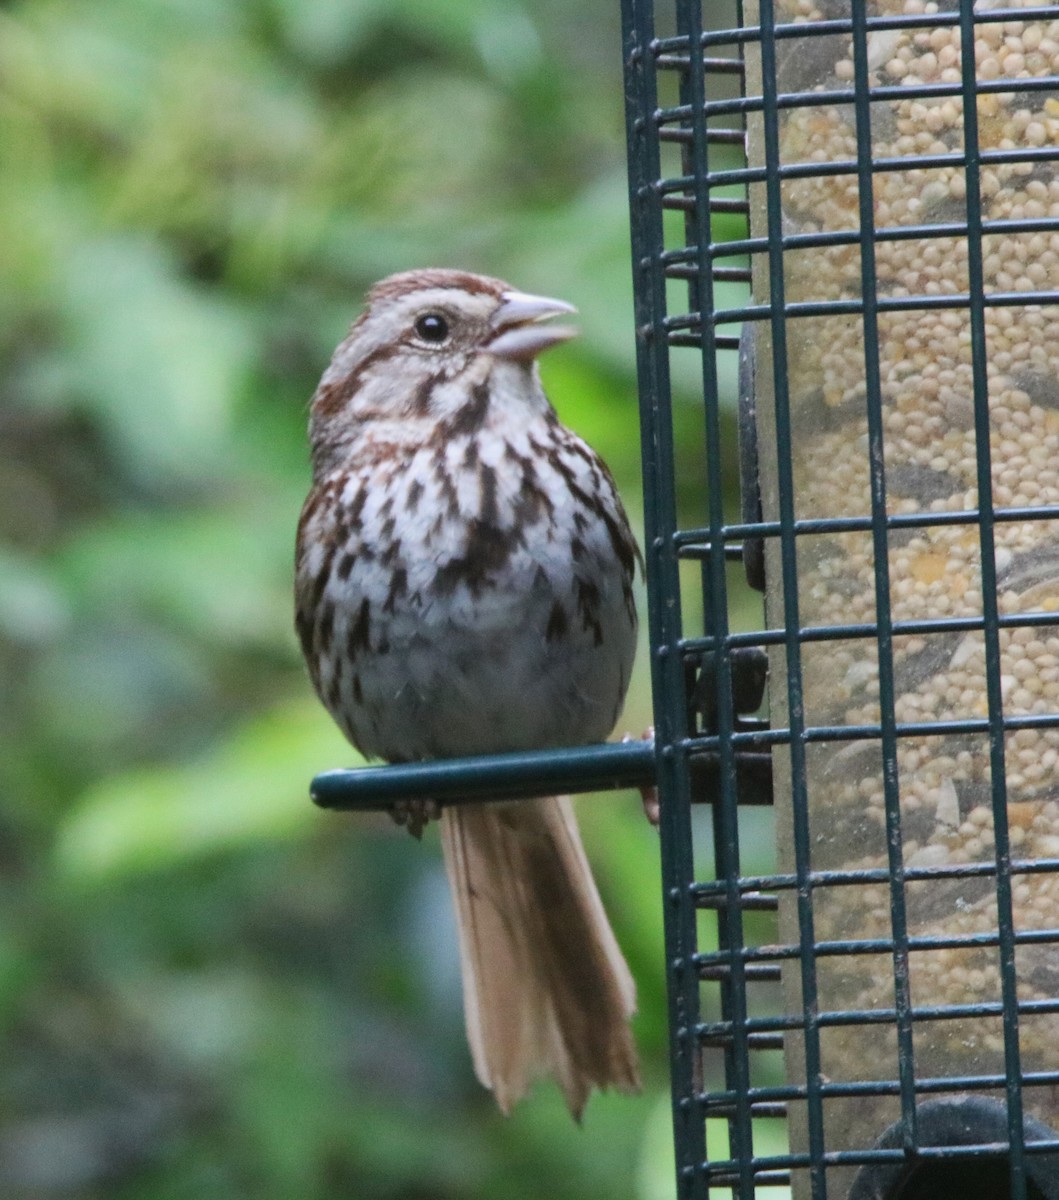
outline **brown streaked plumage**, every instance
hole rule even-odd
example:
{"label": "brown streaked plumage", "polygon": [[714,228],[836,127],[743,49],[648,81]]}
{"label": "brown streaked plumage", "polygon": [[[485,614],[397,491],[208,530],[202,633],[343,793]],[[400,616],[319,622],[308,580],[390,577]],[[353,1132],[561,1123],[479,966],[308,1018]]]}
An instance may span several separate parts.
{"label": "brown streaked plumage", "polygon": [[[570,306],[517,292],[501,281],[454,271],[424,269],[380,281],[321,380],[310,410],[313,482],[299,525],[296,561],[296,628],[315,688],[343,731],[364,753],[395,762],[588,743],[604,739],[617,721],[631,669],[637,625],[632,585],[639,554],[610,474],[596,454],[559,422],[540,385],[535,357],[573,332],[539,323]],[[442,842],[458,921],[468,1035],[477,1074],[506,1113],[539,1075],[553,1075],[578,1118],[593,1087],[637,1088],[638,1064],[628,1021],[635,1008],[635,987],[603,911],[568,799],[452,807],[441,816]]]}

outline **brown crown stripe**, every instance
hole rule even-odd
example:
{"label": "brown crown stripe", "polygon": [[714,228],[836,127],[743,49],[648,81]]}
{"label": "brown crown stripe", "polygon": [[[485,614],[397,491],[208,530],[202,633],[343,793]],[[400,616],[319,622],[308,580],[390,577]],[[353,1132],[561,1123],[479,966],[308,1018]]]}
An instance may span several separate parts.
{"label": "brown crown stripe", "polygon": [[377,283],[368,293],[367,300],[369,305],[381,300],[392,300],[419,291],[438,289],[458,290],[477,295],[493,295],[498,298],[506,291],[511,290],[508,284],[498,279],[470,274],[453,270],[429,269],[395,274]]}

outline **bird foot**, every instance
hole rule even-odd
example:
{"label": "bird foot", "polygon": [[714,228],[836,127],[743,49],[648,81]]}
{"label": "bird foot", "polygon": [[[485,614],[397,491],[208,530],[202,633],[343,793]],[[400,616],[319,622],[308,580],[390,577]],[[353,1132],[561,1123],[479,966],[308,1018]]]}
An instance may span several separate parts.
{"label": "bird foot", "polygon": [[[660,821],[659,801],[657,788],[652,784],[639,787],[645,816],[650,824],[657,829]],[[646,729],[640,740],[627,733],[621,739],[624,744],[635,740],[654,741],[654,730],[653,726]]]}
{"label": "bird foot", "polygon": [[397,825],[408,828],[409,833],[418,840],[421,840],[423,830],[430,821],[439,819],[441,815],[441,807],[436,800],[409,800],[396,802],[390,810],[392,818]]}

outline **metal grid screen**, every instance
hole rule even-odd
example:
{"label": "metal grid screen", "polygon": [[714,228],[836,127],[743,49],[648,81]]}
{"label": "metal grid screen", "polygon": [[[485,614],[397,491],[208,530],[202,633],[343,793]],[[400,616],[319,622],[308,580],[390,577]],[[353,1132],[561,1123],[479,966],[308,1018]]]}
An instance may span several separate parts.
{"label": "metal grid screen", "polygon": [[[746,0],[745,6],[671,1],[623,0],[625,69],[664,872],[678,1182],[681,1197],[1059,1195],[1059,696],[1059,6],[885,0]],[[673,483],[683,450],[674,423],[689,394],[703,403],[704,512],[678,516]],[[764,563],[765,605],[755,613],[738,581],[742,556],[756,577]],[[756,713],[755,654],[768,655],[769,723]],[[772,757],[774,824],[762,823],[762,758]],[[742,329],[742,447],[732,418]],[[725,485],[742,454],[742,510]]]}

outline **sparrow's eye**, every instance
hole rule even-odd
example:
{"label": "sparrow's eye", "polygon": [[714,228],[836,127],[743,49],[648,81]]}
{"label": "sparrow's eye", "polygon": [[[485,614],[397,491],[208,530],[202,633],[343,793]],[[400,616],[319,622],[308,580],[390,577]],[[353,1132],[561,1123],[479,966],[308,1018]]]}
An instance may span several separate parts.
{"label": "sparrow's eye", "polygon": [[417,319],[414,326],[417,336],[424,341],[437,344],[446,340],[449,335],[449,324],[445,317],[437,313],[427,313]]}

